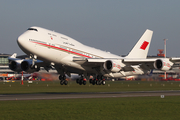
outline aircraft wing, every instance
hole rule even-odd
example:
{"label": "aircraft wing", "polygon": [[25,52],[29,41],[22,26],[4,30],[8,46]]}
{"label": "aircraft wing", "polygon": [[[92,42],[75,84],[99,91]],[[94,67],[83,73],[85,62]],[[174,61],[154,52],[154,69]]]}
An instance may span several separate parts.
{"label": "aircraft wing", "polygon": [[99,68],[103,66],[103,65],[107,60],[108,59],[96,58],[89,58],[79,57],[75,57],[74,56],[73,61],[83,66],[87,66],[93,68]]}
{"label": "aircraft wing", "polygon": [[145,59],[124,59],[123,62],[126,63],[133,63],[131,64],[136,63],[141,63],[141,62],[145,63],[149,63],[154,62],[158,59],[166,59],[167,61],[167,59],[172,62],[174,63],[179,62],[180,62],[180,58],[178,57],[173,57],[169,58],[151,58],[147,59],[149,58]]}
{"label": "aircraft wing", "polygon": [[175,68],[173,67],[180,67],[180,58],[176,57],[172,57],[174,58],[170,58],[170,62],[171,61],[175,64],[171,67]]}
{"label": "aircraft wing", "polygon": [[125,63],[127,65],[139,65],[143,70],[147,70],[154,69],[154,63],[157,59],[158,58],[154,59],[123,59],[123,63]]}
{"label": "aircraft wing", "polygon": [[180,62],[180,58],[178,57],[172,57],[171,56],[170,61],[175,62]]}
{"label": "aircraft wing", "polygon": [[[128,58],[75,58],[72,60],[77,61],[81,61],[82,65],[85,65],[93,67],[104,67],[104,64],[108,61],[112,61],[110,62],[117,64],[115,65],[120,65],[121,70],[126,71],[132,71],[134,70],[134,66],[138,66],[137,65],[143,70],[147,70],[146,71],[153,69],[157,69],[162,70],[164,71],[169,70],[173,67],[174,63],[176,63],[180,62],[180,58],[146,58]],[[121,63],[125,64],[122,67]],[[118,64],[119,62],[120,64]]]}
{"label": "aircraft wing", "polygon": [[74,56],[73,61],[78,62],[78,61],[92,63],[103,63],[107,60],[109,59],[99,58],[89,58],[79,57],[75,57]]}
{"label": "aircraft wing", "polygon": [[123,59],[123,63],[133,65],[140,65],[140,67],[147,70],[152,69],[166,70],[170,70],[173,67],[177,67],[178,64],[180,67],[180,58],[174,57],[170,57],[172,58],[155,58],[139,59]]}
{"label": "aircraft wing", "polygon": [[123,61],[121,62],[125,64],[126,65],[122,67],[122,70],[125,71],[132,71],[134,70],[133,66],[139,65],[142,69],[144,69],[148,70],[153,69],[153,63],[158,59],[126,59],[122,58],[124,59],[116,58],[86,58],[76,57],[78,58],[73,58],[73,61],[78,62],[83,62],[83,66],[84,65],[95,67],[103,66],[104,63],[109,60],[114,61]]}

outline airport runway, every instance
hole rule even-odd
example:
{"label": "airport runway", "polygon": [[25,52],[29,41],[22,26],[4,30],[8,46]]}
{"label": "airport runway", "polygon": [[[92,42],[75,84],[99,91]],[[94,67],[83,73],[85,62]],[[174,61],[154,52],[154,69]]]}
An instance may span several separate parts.
{"label": "airport runway", "polygon": [[108,92],[90,93],[49,93],[31,94],[20,94],[4,95],[0,95],[0,101],[13,100],[40,100],[57,99],[68,99],[85,98],[108,98],[125,97],[139,97],[156,96],[162,97],[169,96],[180,96],[180,91],[139,91],[135,92]]}

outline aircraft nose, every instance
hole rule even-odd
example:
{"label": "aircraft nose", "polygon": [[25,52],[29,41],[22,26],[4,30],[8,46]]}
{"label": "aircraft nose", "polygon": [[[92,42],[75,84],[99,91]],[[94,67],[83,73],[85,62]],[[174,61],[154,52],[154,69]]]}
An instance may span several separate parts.
{"label": "aircraft nose", "polygon": [[20,44],[22,40],[23,39],[19,36],[17,39],[17,43]]}
{"label": "aircraft nose", "polygon": [[22,44],[22,40],[23,41],[21,36],[20,35],[17,39],[17,42],[20,46]]}
{"label": "aircraft nose", "polygon": [[24,36],[22,35],[18,37],[17,42],[20,47],[23,47],[25,43],[26,40]]}

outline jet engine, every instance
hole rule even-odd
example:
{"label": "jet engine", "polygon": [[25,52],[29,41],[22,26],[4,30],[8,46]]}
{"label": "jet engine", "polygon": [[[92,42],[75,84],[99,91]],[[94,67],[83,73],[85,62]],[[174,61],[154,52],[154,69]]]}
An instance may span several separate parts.
{"label": "jet engine", "polygon": [[23,60],[16,60],[14,61],[10,61],[9,64],[9,68],[13,71],[19,72],[22,71],[20,65],[22,61]]}
{"label": "jet engine", "polygon": [[157,69],[165,71],[170,70],[172,65],[174,64],[168,60],[170,59],[157,59],[154,63],[154,68]]}
{"label": "jet engine", "polygon": [[33,64],[32,60],[24,60],[21,64],[21,69],[26,72],[30,73],[33,72],[37,72],[41,69],[36,65],[33,65]]}
{"label": "jet engine", "polygon": [[104,69],[112,72],[119,72],[121,70],[121,66],[116,62],[114,61],[108,60],[104,63],[103,67],[104,65]]}

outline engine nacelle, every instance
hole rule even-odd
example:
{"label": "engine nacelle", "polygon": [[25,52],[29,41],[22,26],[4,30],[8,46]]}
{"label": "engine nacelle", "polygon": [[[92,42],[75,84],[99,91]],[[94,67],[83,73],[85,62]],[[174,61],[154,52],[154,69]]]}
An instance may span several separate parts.
{"label": "engine nacelle", "polygon": [[104,64],[103,66],[105,70],[112,72],[119,72],[121,70],[121,66],[116,62],[115,61],[107,60]]}
{"label": "engine nacelle", "polygon": [[14,61],[10,61],[9,64],[9,68],[13,71],[17,72],[21,72],[22,71],[21,68],[20,63],[21,65],[22,60],[18,60]]}
{"label": "engine nacelle", "polygon": [[36,65],[33,65],[32,67],[32,60],[24,60],[21,64],[21,69],[26,72],[30,73],[33,72],[37,72],[41,69]]}
{"label": "engine nacelle", "polygon": [[172,65],[174,64],[167,59],[157,59],[154,63],[154,68],[157,69],[165,71],[170,70]]}

